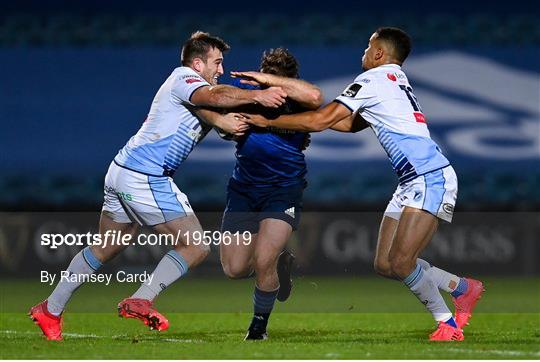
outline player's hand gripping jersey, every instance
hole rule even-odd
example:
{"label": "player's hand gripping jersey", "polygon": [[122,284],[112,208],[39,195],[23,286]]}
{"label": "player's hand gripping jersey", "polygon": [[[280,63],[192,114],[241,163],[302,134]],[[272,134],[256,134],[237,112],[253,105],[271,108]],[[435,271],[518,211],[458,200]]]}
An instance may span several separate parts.
{"label": "player's hand gripping jersey", "polygon": [[158,91],[153,101],[147,118],[139,130],[118,153],[114,160],[118,165],[135,171],[154,176],[171,176],[178,167],[188,156],[196,144],[200,142],[212,127],[199,121],[190,110],[192,93],[199,88],[211,85],[193,70],[187,67],[179,67],[174,70]]}
{"label": "player's hand gripping jersey", "polygon": [[353,113],[358,112],[370,125],[388,155],[394,169],[398,175],[400,184],[405,183],[420,175],[448,166],[449,162],[441,152],[438,146],[430,137],[425,118],[406,76],[399,65],[389,64],[371,69],[359,75],[352,84],[348,86],[336,100],[350,109]]}

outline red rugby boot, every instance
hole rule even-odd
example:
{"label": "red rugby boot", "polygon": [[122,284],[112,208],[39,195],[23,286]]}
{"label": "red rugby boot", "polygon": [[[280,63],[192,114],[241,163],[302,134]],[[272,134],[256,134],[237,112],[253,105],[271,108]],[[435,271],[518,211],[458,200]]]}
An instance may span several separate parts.
{"label": "red rugby boot", "polygon": [[144,299],[130,298],[126,298],[118,304],[118,313],[120,317],[129,318],[133,318],[141,320],[145,325],[149,326],[151,330],[163,331],[169,329],[169,322],[164,316],[155,310],[151,301]]}
{"label": "red rugby boot", "polygon": [[62,316],[56,316],[50,313],[47,308],[47,300],[44,301],[31,308],[28,314],[35,324],[39,326],[45,336],[49,340],[63,340],[62,333],[62,324],[63,320]]}

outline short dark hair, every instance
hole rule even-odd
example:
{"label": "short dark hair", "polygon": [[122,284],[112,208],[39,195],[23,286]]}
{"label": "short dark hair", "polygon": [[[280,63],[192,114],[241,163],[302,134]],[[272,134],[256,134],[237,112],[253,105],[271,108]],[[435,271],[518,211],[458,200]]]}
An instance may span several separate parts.
{"label": "short dark hair", "polygon": [[191,36],[183,45],[181,53],[181,62],[183,66],[189,66],[195,58],[200,58],[206,63],[208,51],[212,48],[216,48],[223,52],[229,51],[230,47],[227,43],[220,38],[213,36],[208,33],[200,31],[196,31]]}
{"label": "short dark hair", "polygon": [[394,55],[396,59],[401,63],[405,61],[411,51],[412,45],[411,39],[409,35],[404,31],[398,28],[392,27],[381,27],[376,30],[378,37],[377,39],[384,41],[391,46],[394,51]]}
{"label": "short dark hair", "polygon": [[298,73],[299,65],[296,59],[288,49],[281,47],[267,50],[262,54],[260,70],[264,73],[277,75],[292,78],[298,78]]}

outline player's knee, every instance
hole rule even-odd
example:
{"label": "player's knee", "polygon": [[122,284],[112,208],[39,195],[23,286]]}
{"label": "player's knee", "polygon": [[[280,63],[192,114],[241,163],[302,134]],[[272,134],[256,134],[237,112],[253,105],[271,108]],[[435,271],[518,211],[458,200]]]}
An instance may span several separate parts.
{"label": "player's knee", "polygon": [[246,277],[250,272],[249,268],[244,265],[240,264],[236,264],[232,263],[222,262],[222,266],[224,274],[229,278],[234,279],[241,279]]}
{"label": "player's knee", "polygon": [[210,253],[211,249],[209,245],[205,245],[203,244],[197,246],[199,254],[199,257],[202,259],[206,259]]}
{"label": "player's knee", "polygon": [[391,266],[388,260],[379,259],[375,259],[374,262],[374,269],[376,272],[378,274],[385,277],[392,277],[392,271]]}

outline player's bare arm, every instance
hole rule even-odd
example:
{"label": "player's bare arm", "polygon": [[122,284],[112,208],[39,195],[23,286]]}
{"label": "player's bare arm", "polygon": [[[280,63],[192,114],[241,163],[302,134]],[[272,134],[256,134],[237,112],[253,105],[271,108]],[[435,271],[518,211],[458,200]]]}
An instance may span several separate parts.
{"label": "player's bare arm", "polygon": [[333,102],[318,110],[289,115],[284,115],[272,120],[270,120],[261,115],[247,114],[241,114],[246,117],[246,122],[259,127],[266,127],[270,126],[280,128],[304,132],[319,132],[331,127],[346,117],[352,114],[350,109],[338,102]]}
{"label": "player's bare arm", "polygon": [[227,114],[221,114],[215,111],[208,109],[198,108],[195,112],[197,116],[205,122],[226,132],[235,136],[242,136],[246,133],[244,132],[249,129],[250,125],[243,121],[245,120],[243,116],[237,113],[232,112]]}
{"label": "player's bare arm", "polygon": [[206,106],[222,108],[231,108],[253,103],[260,104],[266,107],[276,108],[282,105],[285,101],[287,94],[284,90],[279,87],[271,87],[264,90],[245,90],[235,87],[227,85],[216,85],[214,86],[204,86],[198,89],[192,94],[191,101],[195,106]]}
{"label": "player's bare arm", "polygon": [[330,129],[341,132],[354,133],[361,131],[369,127],[369,125],[358,112],[357,114],[352,114],[346,117],[335,124]]}
{"label": "player's bare arm", "polygon": [[323,98],[321,90],[316,86],[303,80],[294,78],[280,76],[261,72],[248,71],[246,72],[231,72],[231,77],[243,78],[239,81],[244,84],[256,85],[272,87],[279,87],[285,91],[289,97],[307,109],[312,110],[318,109],[323,104]]}

